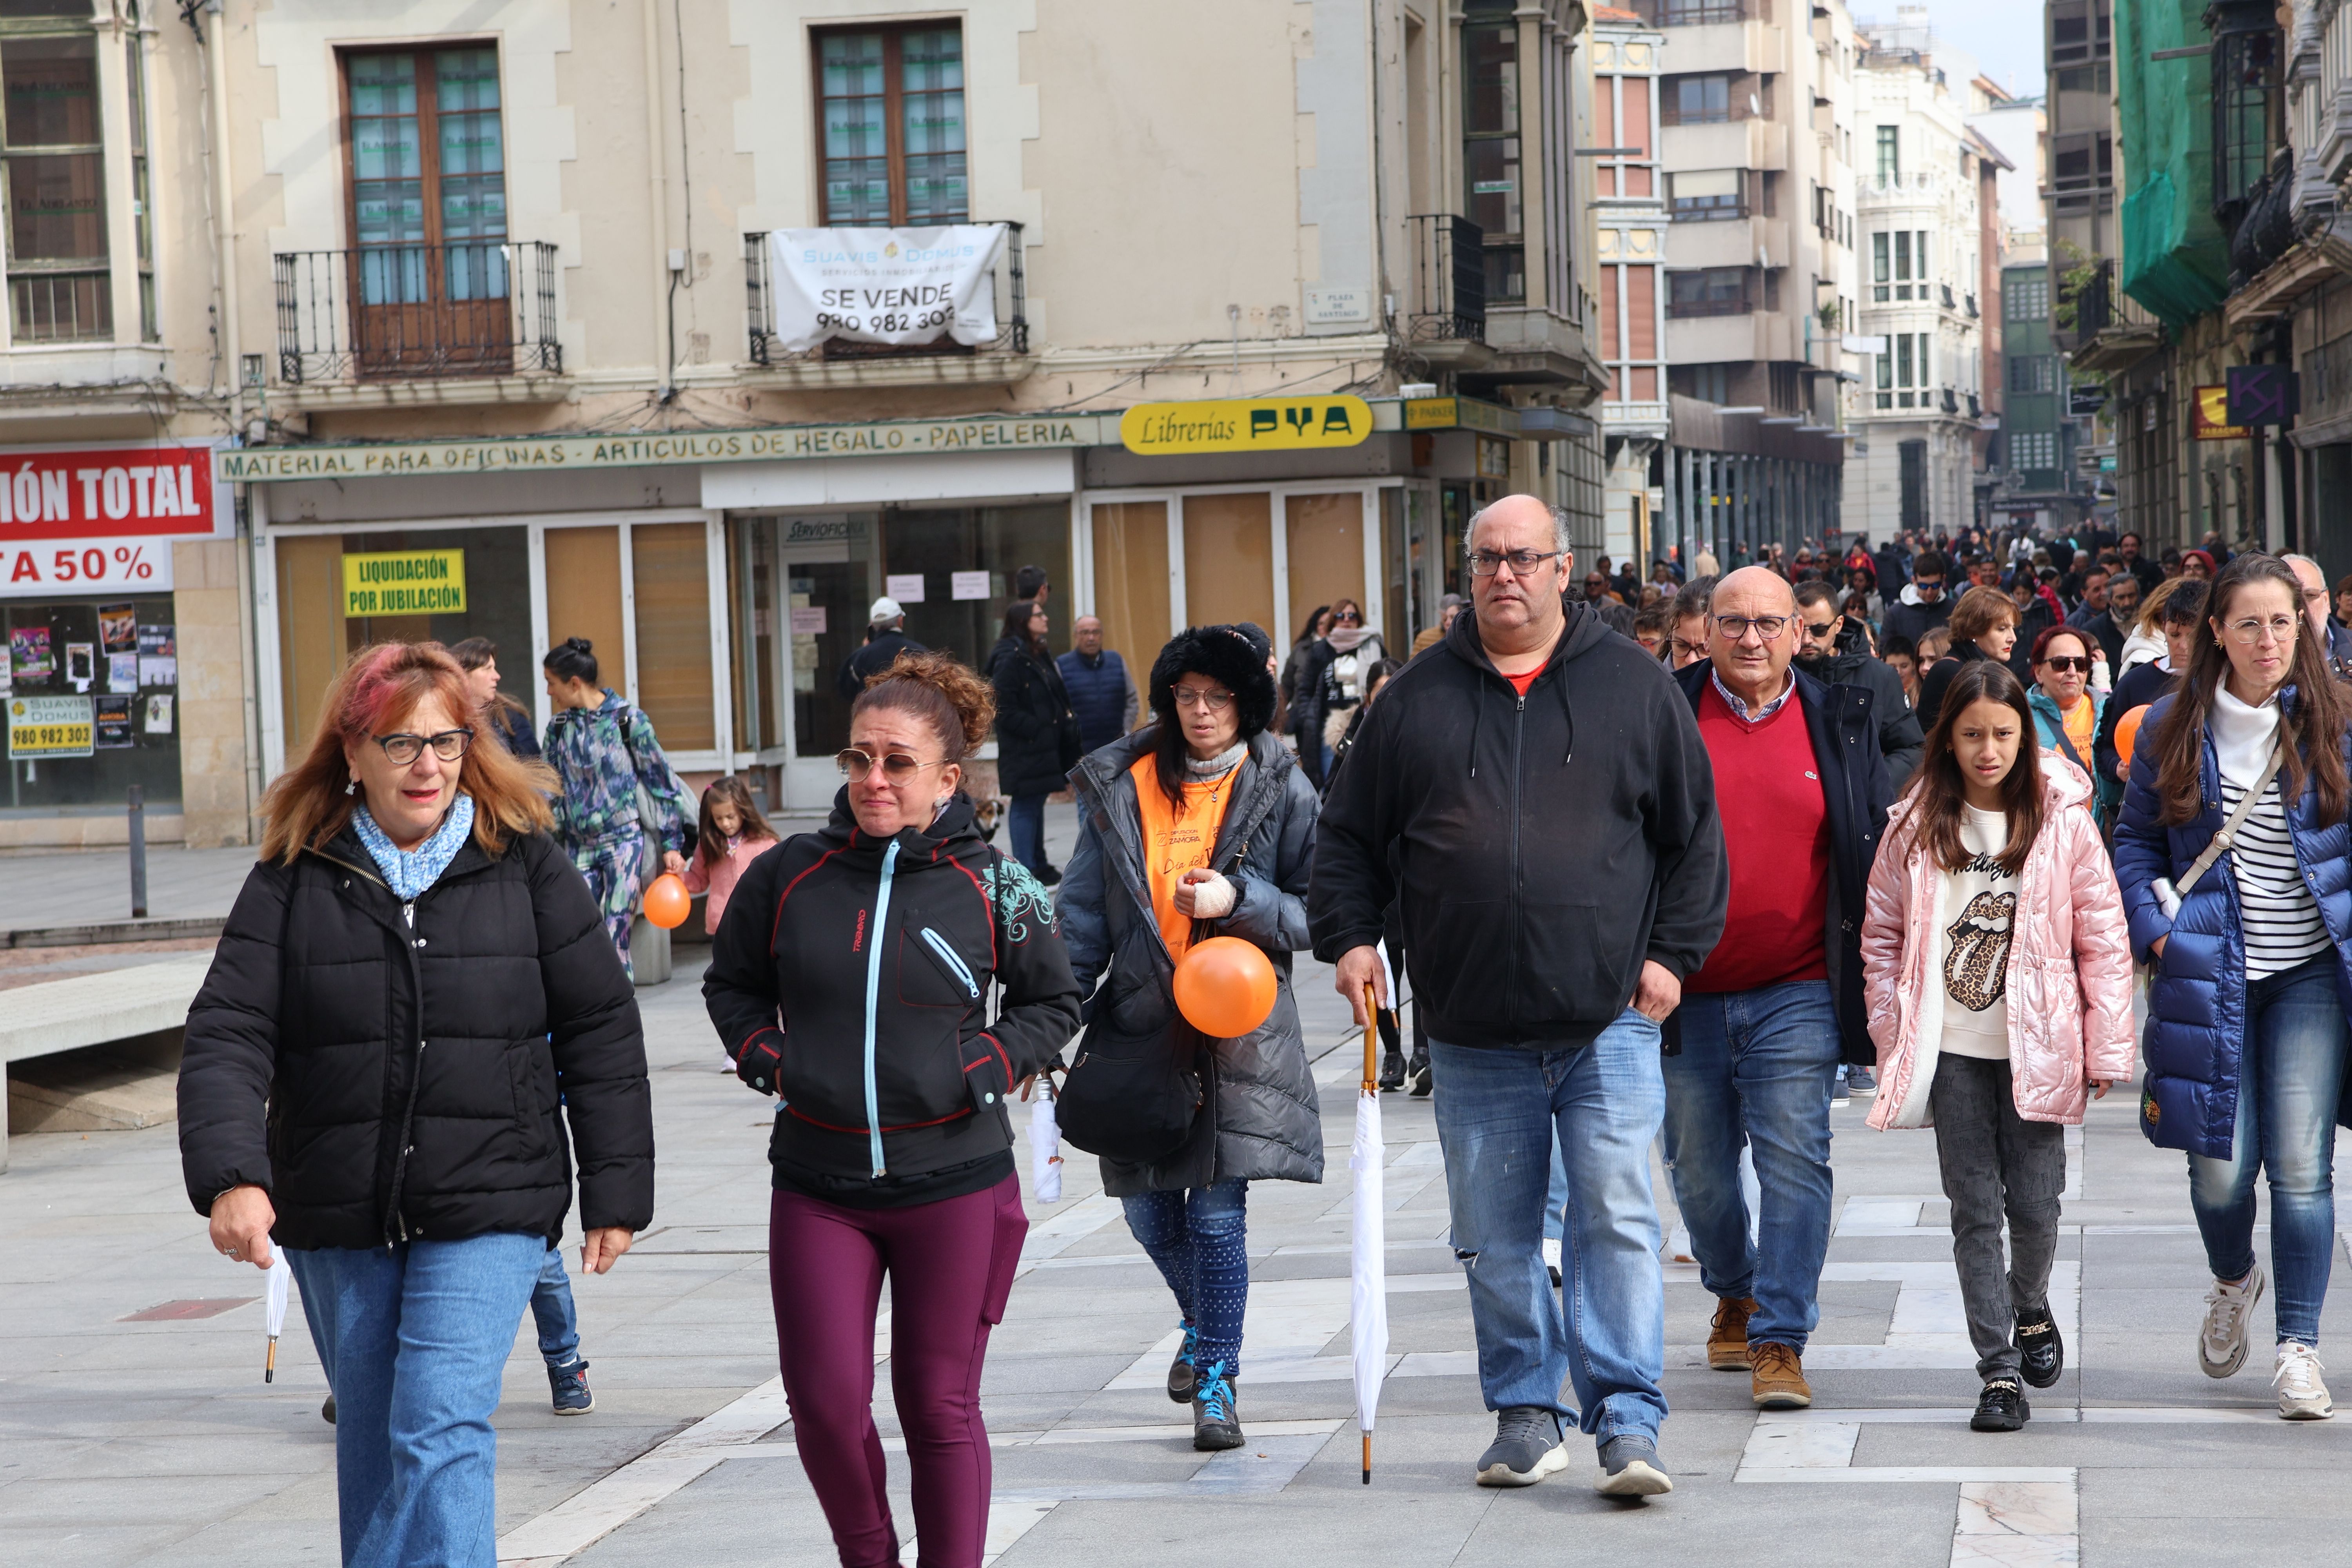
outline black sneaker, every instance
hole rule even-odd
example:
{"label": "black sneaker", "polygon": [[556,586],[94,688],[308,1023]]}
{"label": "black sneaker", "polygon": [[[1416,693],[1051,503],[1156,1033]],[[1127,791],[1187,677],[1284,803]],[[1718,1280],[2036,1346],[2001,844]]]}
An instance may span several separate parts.
{"label": "black sneaker", "polygon": [[320,1414],[323,1420],[332,1426],[337,1422],[337,1407],[335,1396],[331,1393],[322,1404]]}
{"label": "black sneaker", "polygon": [[1055,886],[1063,879],[1063,874],[1060,868],[1050,864],[1045,864],[1036,868],[1035,873],[1036,879],[1043,885],[1049,888]]}
{"label": "black sneaker", "polygon": [[1622,1434],[1603,1443],[1599,1451],[1599,1473],[1595,1483],[1597,1491],[1607,1496],[1641,1498],[1671,1492],[1674,1484],[1658,1458],[1654,1440],[1637,1434]]}
{"label": "black sneaker", "polygon": [[2016,1329],[2015,1342],[2021,1352],[2021,1371],[2025,1383],[2037,1389],[2049,1388],[2058,1380],[2063,1370],[2063,1349],[2062,1336],[2053,1319],[2044,1316],[2040,1321],[2031,1324],[2021,1322]]}
{"label": "black sneaker", "polygon": [[1239,1423],[1233,1383],[1223,1375],[1223,1363],[1213,1363],[1200,1378],[1192,1400],[1194,1425],[1192,1446],[1198,1451],[1217,1451],[1240,1447],[1245,1439]]}
{"label": "black sneaker", "polygon": [[1979,1432],[2004,1432],[2020,1430],[2030,1418],[2030,1405],[2016,1383],[2001,1379],[1985,1384],[1970,1423],[1971,1429]]}
{"label": "black sneaker", "polygon": [[577,1358],[563,1367],[550,1366],[547,1370],[551,1387],[553,1414],[560,1415],[574,1415],[588,1413],[593,1409],[593,1400],[585,1374],[590,1363]]}
{"label": "black sneaker", "polygon": [[1477,1461],[1476,1484],[1490,1487],[1521,1487],[1533,1485],[1567,1467],[1568,1459],[1558,1415],[1549,1409],[1532,1406],[1513,1406],[1498,1410],[1496,1437]]}
{"label": "black sneaker", "polygon": [[1402,1053],[1391,1051],[1384,1055],[1376,1085],[1382,1091],[1393,1091],[1402,1087],[1406,1077],[1406,1065]]}
{"label": "black sneaker", "polygon": [[1182,1342],[1170,1367],[1166,1384],[1167,1393],[1172,1403],[1184,1404],[1192,1401],[1198,1377],[1194,1356],[1198,1340],[1197,1328],[1192,1322],[1182,1323]]}
{"label": "black sneaker", "polygon": [[1408,1068],[1409,1096],[1414,1098],[1427,1098],[1433,1093],[1433,1077],[1431,1059],[1426,1050],[1416,1053]]}

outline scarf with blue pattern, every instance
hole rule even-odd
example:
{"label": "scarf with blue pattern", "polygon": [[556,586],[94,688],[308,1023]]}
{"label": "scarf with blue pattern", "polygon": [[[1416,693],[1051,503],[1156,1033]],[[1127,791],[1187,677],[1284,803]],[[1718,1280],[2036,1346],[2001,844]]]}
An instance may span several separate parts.
{"label": "scarf with blue pattern", "polygon": [[414,851],[402,851],[394,846],[363,804],[356,808],[352,820],[356,833],[383,874],[392,891],[404,902],[415,900],[442,876],[471,833],[476,806],[469,795],[459,792],[440,826]]}

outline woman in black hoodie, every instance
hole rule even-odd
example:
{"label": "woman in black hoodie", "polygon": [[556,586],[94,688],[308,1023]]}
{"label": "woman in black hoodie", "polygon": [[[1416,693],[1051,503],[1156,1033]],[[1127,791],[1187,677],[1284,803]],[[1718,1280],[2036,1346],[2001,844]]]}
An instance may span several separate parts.
{"label": "woman in black hoodie", "polygon": [[884,1273],[891,1277],[894,1392],[912,1465],[923,1561],[948,1568],[979,1568],[984,1544],[992,1468],[977,1399],[989,1327],[1002,1319],[1026,1231],[1006,1106],[1018,1086],[1053,1067],[1078,1024],[1078,994],[1050,900],[1025,869],[983,843],[961,785],[963,759],[989,732],[989,689],[945,653],[906,653],[852,705],[849,746],[837,755],[847,782],[824,830],[793,837],[750,865],[728,903],[703,988],[709,1013],[741,1079],[759,1092],[782,1095],[772,1138],[771,1276],[783,1382],[793,1411],[795,1443],[845,1563],[895,1563],[899,1558],[871,1413],[876,1312]]}

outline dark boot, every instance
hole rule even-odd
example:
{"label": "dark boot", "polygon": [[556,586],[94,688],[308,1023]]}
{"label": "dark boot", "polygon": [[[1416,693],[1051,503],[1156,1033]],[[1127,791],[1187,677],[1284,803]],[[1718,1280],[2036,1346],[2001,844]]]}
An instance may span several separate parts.
{"label": "dark boot", "polygon": [[1433,1087],[1433,1073],[1428,1051],[1424,1047],[1416,1049],[1408,1068],[1408,1076],[1411,1084],[1410,1096],[1415,1098],[1426,1098],[1432,1094]]}
{"label": "dark boot", "polygon": [[1402,1087],[1406,1075],[1405,1058],[1401,1051],[1391,1049],[1384,1052],[1378,1079],[1378,1088],[1383,1091],[1394,1091]]}

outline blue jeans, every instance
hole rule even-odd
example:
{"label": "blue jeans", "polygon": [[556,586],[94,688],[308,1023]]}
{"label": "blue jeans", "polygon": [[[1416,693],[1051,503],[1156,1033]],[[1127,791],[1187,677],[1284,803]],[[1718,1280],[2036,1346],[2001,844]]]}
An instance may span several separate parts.
{"label": "blue jeans", "polygon": [[536,1323],[540,1351],[548,1367],[566,1367],[578,1359],[579,1340],[575,1307],[561,1245],[548,1247],[530,1303]]}
{"label": "blue jeans", "polygon": [[1175,1298],[1184,1321],[1197,1330],[1194,1361],[1202,1371],[1222,1365],[1225,1377],[1237,1378],[1248,1290],[1246,1244],[1246,1180],[1232,1179],[1203,1187],[1133,1194],[1121,1199],[1129,1228],[1158,1268]]}
{"label": "blue jeans", "polygon": [[1044,816],[1047,796],[1044,795],[1012,795],[1008,814],[1013,858],[1028,869],[1035,871],[1046,864],[1044,842]]}
{"label": "blue jeans", "polygon": [[491,1423],[516,1329],[549,1252],[543,1237],[494,1233],[453,1242],[413,1241],[393,1247],[287,1249],[307,1321],[337,1401],[335,1437],[341,1557],[346,1568],[495,1567],[495,1434]]}
{"label": "blue jeans", "polygon": [[[1749,1343],[1780,1342],[1801,1353],[1818,1320],[1817,1289],[1829,1239],[1833,1191],[1828,1102],[1839,1062],[1840,1040],[1835,1009],[1827,981],[1807,981],[1731,994],[1685,994],[1681,1006],[1681,1050],[1663,1059],[1667,1108],[1664,1124],[1665,1162],[1706,1289],[1721,1299],[1754,1298],[1758,1308],[1747,1325]],[[1742,1143],[1749,1147],[1761,1193],[1757,1238],[1751,1245],[1748,1210],[1738,1179]]]}
{"label": "blue jeans", "polygon": [[[1587,1047],[1556,1050],[1463,1047],[1432,1040],[1436,1121],[1449,1187],[1452,1242],[1466,1270],[1485,1403],[1491,1409],[1535,1406],[1570,1417],[1602,1443],[1625,1433],[1654,1438],[1668,1408],[1661,1388],[1664,1339],[1660,1230],[1649,1177],[1649,1150],[1664,1112],[1657,1025],[1628,1009]],[[1540,1249],[1555,1136],[1566,1168],[1562,1288],[1553,1300]],[[1570,1410],[1559,1397],[1563,1378],[1570,1380],[1580,1410]]]}
{"label": "blue jeans", "polygon": [[1552,1162],[1549,1176],[1543,1233],[1546,1240],[1561,1241],[1564,1233],[1565,1207],[1569,1193],[1569,1183],[1565,1163],[1556,1128],[1551,1140]]}
{"label": "blue jeans", "polygon": [[2216,1279],[2240,1279],[2254,1266],[2255,1177],[2258,1165],[2269,1177],[2277,1339],[2315,1346],[2335,1243],[2332,1163],[2336,1118],[2347,1050],[2347,1022],[2336,984],[2336,958],[2332,951],[2286,972],[2248,982],[2231,1158],[2224,1160],[2189,1155],[2191,1205]]}

